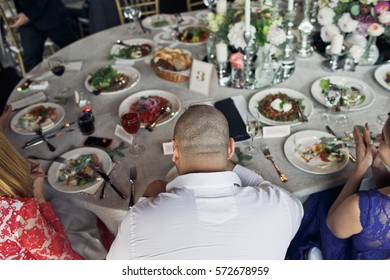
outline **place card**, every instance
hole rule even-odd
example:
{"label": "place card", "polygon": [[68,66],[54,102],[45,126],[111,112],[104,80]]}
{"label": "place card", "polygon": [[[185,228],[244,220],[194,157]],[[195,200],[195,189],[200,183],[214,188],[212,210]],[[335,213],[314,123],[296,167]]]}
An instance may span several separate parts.
{"label": "place card", "polygon": [[264,126],[263,129],[263,138],[271,138],[284,137],[290,135],[290,126],[288,125],[281,125],[279,126]]}
{"label": "place card", "polygon": [[47,97],[43,91],[41,91],[37,93],[25,98],[12,102],[10,105],[12,109],[12,111],[18,110],[28,106],[36,103],[43,102],[47,101]]}
{"label": "place card", "polygon": [[133,140],[133,135],[125,131],[123,127],[119,125],[117,125],[115,131],[115,135],[124,141],[130,144],[132,144]]}
{"label": "place card", "polygon": [[189,84],[189,89],[192,91],[197,92],[203,95],[208,96],[211,83],[213,82],[217,83],[217,77],[215,68],[213,64],[194,59],[192,63],[190,79]]}
{"label": "place card", "polygon": [[164,155],[169,155],[173,154],[173,146],[172,142],[166,142],[162,144],[163,146],[163,151]]}

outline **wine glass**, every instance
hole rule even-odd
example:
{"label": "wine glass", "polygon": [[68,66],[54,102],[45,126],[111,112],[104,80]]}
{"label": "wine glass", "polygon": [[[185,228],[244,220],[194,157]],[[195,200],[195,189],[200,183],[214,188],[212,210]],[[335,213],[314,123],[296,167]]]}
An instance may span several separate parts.
{"label": "wine glass", "polygon": [[346,83],[345,88],[342,93],[342,100],[343,104],[347,107],[346,113],[339,117],[336,122],[339,125],[344,128],[348,127],[352,127],[353,123],[353,122],[349,117],[348,119],[348,114],[351,106],[355,105],[361,99],[362,95],[362,89],[360,84],[356,83]]}
{"label": "wine glass", "polygon": [[218,0],[203,0],[204,5],[207,6],[210,11],[211,12],[212,12],[215,5],[217,1]]}
{"label": "wine glass", "polygon": [[245,152],[250,155],[256,154],[258,151],[258,150],[253,144],[254,137],[256,136],[259,130],[260,126],[259,120],[257,118],[253,118],[249,113],[247,116],[246,127],[246,131],[249,135],[251,137],[251,141],[249,146],[245,149]]}
{"label": "wine glass", "polygon": [[[138,7],[127,6],[123,8],[123,13],[125,17],[130,21],[128,22],[132,22],[135,24],[137,21],[140,25],[141,24],[139,21],[142,16],[142,10]],[[136,33],[141,34],[140,30]],[[133,27],[136,28],[136,27],[137,26]]]}
{"label": "wine glass", "polygon": [[[65,71],[65,62],[63,58],[61,57],[53,57],[48,59],[48,64],[49,68],[53,74],[59,77],[60,77],[61,84],[62,86],[62,78],[61,78]],[[58,93],[61,96],[66,96],[70,92],[70,88],[66,87],[62,87]]]}
{"label": "wine glass", "polygon": [[122,126],[125,130],[127,132],[133,135],[133,139],[132,144],[130,148],[130,153],[134,155],[141,155],[145,152],[145,147],[142,145],[136,143],[135,140],[135,136],[138,131],[140,127],[141,122],[139,113],[135,110],[131,110],[127,112],[126,112],[121,115],[121,122]]}
{"label": "wine glass", "polygon": [[328,108],[328,112],[323,114],[320,119],[322,123],[328,125],[332,119],[331,116],[331,112],[335,112],[339,110],[339,108],[338,108],[341,96],[341,90],[339,86],[332,84],[324,91],[324,96],[326,105]]}

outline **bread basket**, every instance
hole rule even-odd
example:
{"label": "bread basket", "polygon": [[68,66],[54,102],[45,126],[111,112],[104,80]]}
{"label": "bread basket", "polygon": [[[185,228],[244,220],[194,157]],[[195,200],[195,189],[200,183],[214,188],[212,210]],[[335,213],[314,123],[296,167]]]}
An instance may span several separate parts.
{"label": "bread basket", "polygon": [[179,72],[172,71],[170,70],[166,70],[161,67],[158,66],[156,66],[152,58],[151,62],[151,66],[157,75],[158,76],[163,79],[170,81],[170,82],[179,83],[185,82],[189,80],[189,76],[184,75]]}

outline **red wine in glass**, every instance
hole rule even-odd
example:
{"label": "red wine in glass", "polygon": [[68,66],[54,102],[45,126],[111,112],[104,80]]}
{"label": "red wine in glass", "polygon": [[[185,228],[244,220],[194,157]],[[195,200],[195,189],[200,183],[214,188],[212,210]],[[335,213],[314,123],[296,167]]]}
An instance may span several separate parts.
{"label": "red wine in glass", "polygon": [[141,125],[140,116],[138,112],[134,110],[130,110],[129,112],[126,112],[121,115],[121,122],[122,126],[125,130],[127,132],[133,135],[133,143],[131,147],[130,148],[130,153],[134,155],[141,155],[144,153],[145,147],[142,145],[137,144],[135,141],[135,135],[138,131]]}
{"label": "red wine in glass", "polygon": [[[65,71],[65,63],[63,58],[61,57],[52,57],[48,59],[48,64],[49,68],[53,74],[61,78]],[[60,89],[59,94],[61,96],[66,96],[70,93],[70,89],[66,87]],[[60,80],[61,82],[62,84],[62,80]]]}
{"label": "red wine in glass", "polygon": [[51,68],[52,73],[57,76],[62,76],[65,71],[65,66],[63,65],[56,65],[58,66],[53,66],[55,67]]}

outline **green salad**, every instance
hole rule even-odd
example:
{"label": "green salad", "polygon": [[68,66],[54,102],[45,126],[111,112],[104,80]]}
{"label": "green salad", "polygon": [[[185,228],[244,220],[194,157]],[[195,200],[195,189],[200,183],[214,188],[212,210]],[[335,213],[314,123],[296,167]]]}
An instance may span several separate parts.
{"label": "green salad", "polygon": [[115,79],[120,73],[116,70],[114,69],[110,66],[102,68],[101,68],[91,75],[91,77],[89,81],[89,84],[96,89],[104,90],[108,90],[112,88],[112,83]]}

